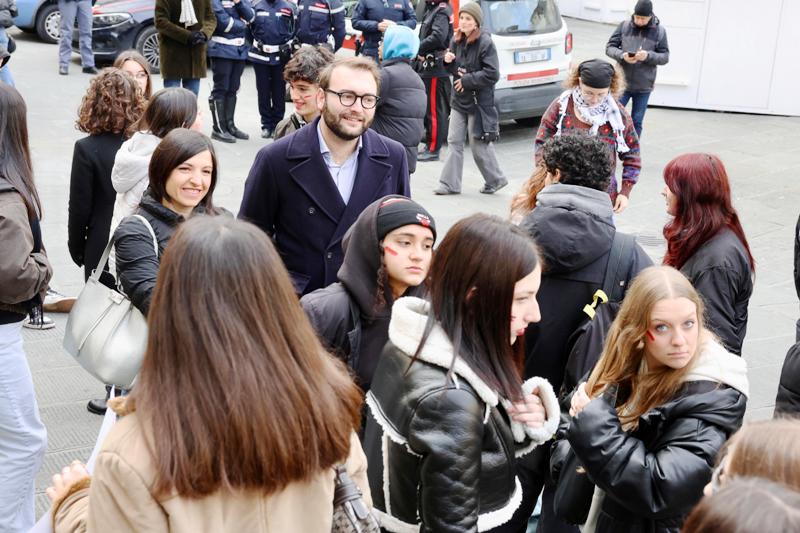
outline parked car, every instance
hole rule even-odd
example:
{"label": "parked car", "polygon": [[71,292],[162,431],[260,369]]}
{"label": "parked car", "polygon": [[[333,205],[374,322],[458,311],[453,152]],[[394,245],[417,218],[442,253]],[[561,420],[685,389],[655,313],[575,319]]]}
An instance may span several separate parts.
{"label": "parked car", "polygon": [[[160,72],[158,41],[158,35],[154,26],[154,0],[98,0],[93,9],[92,49],[97,63],[113,62],[120,53],[126,50],[135,49],[146,58],[154,74]],[[79,52],[79,35],[73,31],[72,47],[74,52]]]}
{"label": "parked car", "polygon": [[23,31],[30,33],[36,33],[41,40],[48,43],[57,43],[60,36],[60,13],[56,2],[51,0],[17,0],[18,16],[14,18],[14,24]]}

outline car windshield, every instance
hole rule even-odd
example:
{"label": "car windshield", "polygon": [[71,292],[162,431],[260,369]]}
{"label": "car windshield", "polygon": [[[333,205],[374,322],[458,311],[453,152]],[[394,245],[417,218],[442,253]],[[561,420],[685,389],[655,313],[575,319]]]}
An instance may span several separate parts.
{"label": "car windshield", "polygon": [[483,0],[481,4],[486,17],[484,27],[492,33],[501,35],[522,34],[537,34],[554,32],[560,29],[562,25],[561,17],[555,0]]}

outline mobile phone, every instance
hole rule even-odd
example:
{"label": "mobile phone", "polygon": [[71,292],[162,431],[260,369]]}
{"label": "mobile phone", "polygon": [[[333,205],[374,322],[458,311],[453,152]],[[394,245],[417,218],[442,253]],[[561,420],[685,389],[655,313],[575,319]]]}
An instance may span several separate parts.
{"label": "mobile phone", "polygon": [[634,51],[629,51],[625,53],[625,54],[630,57],[634,57],[636,54],[636,52]]}

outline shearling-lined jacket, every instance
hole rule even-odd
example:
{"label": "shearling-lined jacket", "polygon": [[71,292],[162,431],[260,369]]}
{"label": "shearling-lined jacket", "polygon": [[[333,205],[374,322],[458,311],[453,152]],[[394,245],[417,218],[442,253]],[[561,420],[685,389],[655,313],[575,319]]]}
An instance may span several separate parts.
{"label": "shearling-lined jacket", "polygon": [[[91,482],[74,487],[66,497],[53,505],[54,533],[89,532],[109,532],[236,533],[273,533],[277,532],[330,533],[333,507],[334,472],[331,468],[306,481],[291,483],[278,492],[265,496],[258,491],[219,491],[202,498],[186,498],[178,495],[156,496],[152,491],[155,479],[155,469],[147,444],[148,437],[147,426],[135,411],[120,419],[111,430],[97,458]],[[366,459],[354,432],[346,467],[351,478],[361,489],[366,503],[371,505],[369,489],[366,482]],[[114,411],[124,413],[127,408],[124,403]]]}
{"label": "shearling-lined jacket", "polygon": [[[608,392],[593,400],[575,417],[563,416],[559,436],[564,438],[554,443],[551,464],[556,478],[567,453],[574,453],[591,480],[605,493],[597,517],[596,533],[679,533],[685,517],[702,496],[703,487],[709,482],[716,457],[723,444],[741,426],[746,407],[748,392],[747,366],[744,360],[728,352],[714,340],[709,339],[705,343],[683,385],[673,398],[642,415],[637,428],[629,432],[623,430],[618,417],[613,393]],[[562,503],[556,498],[556,509]],[[564,471],[561,476],[575,474]]]}
{"label": "shearling-lined jacket", "polygon": [[394,532],[467,532],[484,531],[502,524],[510,519],[522,498],[519,480],[515,477],[515,458],[524,455],[553,435],[558,422],[559,408],[551,387],[542,378],[532,378],[523,385],[523,391],[530,392],[538,385],[547,411],[547,420],[542,428],[533,429],[511,421],[506,411],[507,401],[480,379],[462,359],[456,357],[451,380],[446,376],[453,357],[453,348],[446,334],[438,325],[434,327],[417,361],[411,363],[426,324],[430,304],[418,298],[406,297],[394,302],[389,330],[389,342],[383,352],[367,400],[369,409],[364,444],[370,466],[368,476],[376,512],[384,529]]}

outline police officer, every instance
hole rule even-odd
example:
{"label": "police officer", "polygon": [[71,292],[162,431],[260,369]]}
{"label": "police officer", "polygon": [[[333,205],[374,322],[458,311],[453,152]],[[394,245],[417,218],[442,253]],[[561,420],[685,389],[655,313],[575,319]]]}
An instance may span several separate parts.
{"label": "police officer", "polygon": [[250,137],[236,127],[233,121],[240,81],[248,54],[249,46],[246,42],[247,25],[255,19],[255,13],[248,0],[212,0],[212,8],[217,19],[216,27],[208,44],[208,56],[212,59],[211,65],[214,84],[209,101],[213,124],[212,138],[224,142],[234,143],[237,138],[245,140]]}
{"label": "police officer", "polygon": [[254,5],[256,16],[250,27],[253,41],[249,53],[249,59],[254,67],[262,132],[262,138],[271,138],[278,122],[283,119],[285,108],[285,84],[282,71],[291,54],[291,43],[294,39],[297,20],[296,6],[288,0],[258,0]]}
{"label": "police officer", "polygon": [[425,85],[427,96],[427,107],[425,119],[425,133],[426,147],[418,154],[418,161],[439,161],[439,151],[448,138],[448,119],[450,111],[451,80],[448,71],[444,68],[443,58],[453,36],[453,12],[447,1],[435,0],[425,0],[425,9],[419,33],[420,43],[416,68]]}
{"label": "police officer", "polygon": [[320,44],[327,44],[335,52],[342,46],[345,35],[345,16],[344,7],[341,0],[297,0],[298,17],[296,37],[299,44],[315,45]]}
{"label": "police officer", "polygon": [[353,28],[362,32],[363,43],[361,53],[378,61],[378,46],[383,37],[383,33],[389,25],[400,24],[412,29],[416,27],[416,16],[414,8],[409,0],[359,0],[352,17]]}

